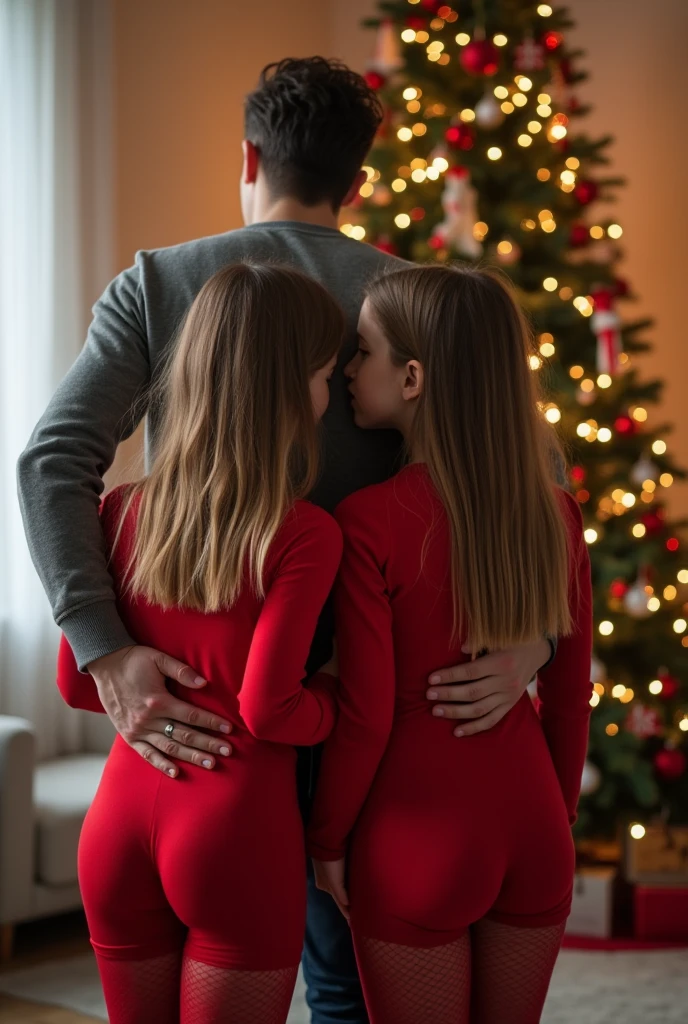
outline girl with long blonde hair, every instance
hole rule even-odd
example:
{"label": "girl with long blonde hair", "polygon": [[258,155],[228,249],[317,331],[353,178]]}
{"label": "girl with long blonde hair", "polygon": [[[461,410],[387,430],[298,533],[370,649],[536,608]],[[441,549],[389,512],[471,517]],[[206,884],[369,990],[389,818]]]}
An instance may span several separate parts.
{"label": "girl with long blonde hair", "polygon": [[[570,824],[574,819],[587,740],[592,629],[590,567],[577,503],[552,481],[554,438],[541,412],[530,364],[530,331],[510,290],[497,272],[454,266],[429,266],[391,272],[370,286],[359,320],[359,351],[347,368],[356,423],[364,429],[397,427],[406,440],[410,463],[388,482],[360,490],[341,503],[335,513],[345,540],[335,599],[340,675],[339,717],[325,747],[308,840],[320,887],[330,892],[350,922],[371,1024],[534,1024],[538,1022],[570,906],[574,866]],[[557,656],[538,676],[539,716],[527,693],[492,730],[457,740],[449,720],[443,732],[426,714],[426,699],[439,696],[426,682],[435,669],[492,649],[530,642],[546,634],[559,637]]]}
{"label": "girl with long blonde hair", "polygon": [[[344,331],[344,314],[321,285],[286,266],[241,263],[228,266],[207,281],[190,307],[156,398],[160,442],[151,473],[140,482],[110,491],[102,505],[102,519],[121,616],[133,637],[195,667],[208,686],[184,695],[198,707],[199,724],[209,724],[208,753],[199,764],[182,764],[171,779],[153,771],[118,734],[94,802],[87,815],[79,847],[79,880],[111,1024],[197,1024],[228,1020],[251,1024],[281,1024],[286,1020],[302,949],[306,906],[306,872],[302,822],[297,800],[294,745],[316,745],[330,733],[335,715],[332,675],[319,672],[304,684],[305,666],[319,615],[334,580],[341,554],[341,531],[331,516],[306,500],[318,473],[318,421],[328,405],[328,386]],[[83,687],[67,645],[62,643],[58,681],[69,702],[84,707]],[[167,723],[165,753],[174,758],[175,743],[185,743],[183,726]],[[231,724],[233,754],[220,732],[222,723]]]}

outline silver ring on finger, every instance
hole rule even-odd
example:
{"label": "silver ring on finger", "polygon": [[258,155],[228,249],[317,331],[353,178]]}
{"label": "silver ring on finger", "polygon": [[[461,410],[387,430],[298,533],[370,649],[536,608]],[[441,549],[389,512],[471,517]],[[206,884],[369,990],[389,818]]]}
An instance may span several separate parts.
{"label": "silver ring on finger", "polygon": [[174,726],[173,722],[169,722],[164,729],[164,733],[169,739],[173,738]]}

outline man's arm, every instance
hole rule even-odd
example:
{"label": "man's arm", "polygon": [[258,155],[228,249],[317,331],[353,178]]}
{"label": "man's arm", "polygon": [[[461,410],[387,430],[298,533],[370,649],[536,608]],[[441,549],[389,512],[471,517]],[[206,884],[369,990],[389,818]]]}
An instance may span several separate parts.
{"label": "man's arm", "polygon": [[163,773],[176,774],[175,766],[158,751],[199,764],[198,750],[207,750],[207,736],[192,729],[175,730],[174,741],[160,734],[167,720],[229,731],[228,722],[206,722],[198,709],[174,699],[165,686],[165,675],[191,686],[205,685],[189,667],[157,651],[135,645],[117,611],[112,579],[107,569],[104,538],[98,514],[104,474],[113,461],[118,443],[130,436],[145,412],[145,390],[152,377],[140,275],[140,257],[135,266],[117,276],[97,303],[85,347],[55,393],[18,462],[19,497],[30,553],[53,609],[54,617],[68,638],[81,671],[88,667],[97,683],[100,699],[112,722],[126,741]]}
{"label": "man's arm", "polygon": [[18,486],[20,503],[30,554],[51,603],[55,619],[66,635],[82,672],[90,662],[134,643],[117,613],[113,583],[107,569],[104,540],[98,514],[104,474],[112,464],[118,443],[131,434],[146,411],[143,394],[151,376],[138,264],[116,277],[97,303],[85,347],[55,393],[18,461]]}

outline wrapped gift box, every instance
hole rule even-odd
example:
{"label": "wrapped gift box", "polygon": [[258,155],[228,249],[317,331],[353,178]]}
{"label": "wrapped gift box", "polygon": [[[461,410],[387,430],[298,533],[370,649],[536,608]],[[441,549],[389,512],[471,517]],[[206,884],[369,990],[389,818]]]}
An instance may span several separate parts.
{"label": "wrapped gift box", "polygon": [[635,935],[636,939],[653,940],[688,941],[688,888],[674,888],[655,886],[637,886],[634,893]]}
{"label": "wrapped gift box", "polygon": [[688,827],[648,826],[643,837],[636,840],[627,834],[625,849],[624,868],[625,877],[628,881],[641,885],[672,887],[679,889],[688,888]]}
{"label": "wrapped gift box", "polygon": [[613,900],[616,869],[612,867],[585,867],[575,874],[572,908],[566,926],[566,933],[570,935],[598,938],[609,938],[612,934]]}

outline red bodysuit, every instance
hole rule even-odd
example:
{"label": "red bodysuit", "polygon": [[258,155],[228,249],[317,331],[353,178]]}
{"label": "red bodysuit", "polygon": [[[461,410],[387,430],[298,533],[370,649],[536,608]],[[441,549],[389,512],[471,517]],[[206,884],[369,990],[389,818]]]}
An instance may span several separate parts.
{"label": "red bodysuit", "polygon": [[570,590],[574,633],[560,638],[555,660],[538,674],[539,717],[527,693],[493,729],[470,737],[454,737],[455,722],[433,719],[426,695],[431,672],[467,660],[459,645],[450,645],[453,609],[449,581],[450,545],[446,514],[424,465],[414,463],[385,483],[363,489],[342,502],[335,513],[344,534],[344,553],[334,597],[341,684],[337,725],[325,747],[308,837],[310,855],[323,860],[339,859],[348,848],[348,886],[353,934],[414,948],[447,945],[463,934],[468,926],[487,915],[500,922],[536,928],[561,923],[569,914],[574,866],[570,821],[574,820],[588,735],[592,625],[590,569],[577,502],[563,491],[558,492],[569,529],[572,567]]}
{"label": "red bodysuit", "polygon": [[[106,764],[102,781],[84,824],[79,851],[79,878],[93,944],[101,965],[107,960],[142,961],[182,949],[185,958],[219,968],[271,971],[299,965],[305,928],[306,878],[303,827],[297,801],[294,745],[313,745],[325,739],[335,722],[334,679],[319,673],[302,686],[305,665],[320,611],[332,586],[341,555],[341,532],[335,521],[320,508],[299,500],[288,514],[269,550],[264,602],[251,595],[247,585],[232,610],[212,614],[154,606],[119,592],[118,609],[133,638],[193,666],[209,683],[200,692],[169,684],[178,697],[232,721],[232,758],[217,757],[214,770],[183,763],[175,780],[153,769],[118,736]],[[63,641],[58,669],[60,689],[71,705],[98,707],[82,697],[86,687],[93,695],[93,682],[78,672],[69,646]],[[110,566],[118,591],[128,560],[137,514],[131,509]],[[123,491],[111,491],[101,509],[107,545],[113,543]],[[112,1001],[133,985],[112,982]],[[109,998],[110,1019],[133,1020],[130,1012],[114,1017]]]}

